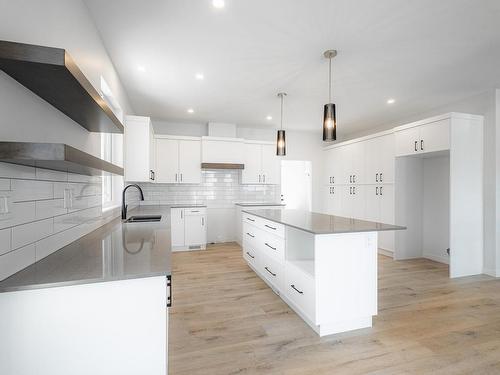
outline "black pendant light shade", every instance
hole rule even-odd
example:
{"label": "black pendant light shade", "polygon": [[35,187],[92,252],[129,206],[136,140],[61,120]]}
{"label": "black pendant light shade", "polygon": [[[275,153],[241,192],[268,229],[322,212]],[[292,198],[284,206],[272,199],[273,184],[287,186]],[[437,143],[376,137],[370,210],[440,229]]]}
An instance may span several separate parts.
{"label": "black pendant light shade", "polygon": [[277,133],[277,142],[276,155],[279,156],[285,156],[286,154],[286,147],[285,130],[278,130]]}
{"label": "black pendant light shade", "polygon": [[323,141],[330,142],[336,140],[337,120],[336,122],[336,108],[334,103],[332,103],[332,60],[337,54],[337,50],[328,50],[324,52],[324,57],[329,60],[329,103],[324,105],[323,130]]}
{"label": "black pendant light shade", "polygon": [[285,156],[286,154],[286,147],[285,130],[283,130],[283,117],[284,97],[288,94],[284,93],[279,93],[276,95],[280,98],[281,104],[281,111],[280,126],[280,130],[277,131],[276,153],[277,156]]}
{"label": "black pendant light shade", "polygon": [[336,119],[336,108],[334,103],[324,104],[323,134],[323,141],[327,141],[327,142],[336,140],[336,130],[337,126]]}

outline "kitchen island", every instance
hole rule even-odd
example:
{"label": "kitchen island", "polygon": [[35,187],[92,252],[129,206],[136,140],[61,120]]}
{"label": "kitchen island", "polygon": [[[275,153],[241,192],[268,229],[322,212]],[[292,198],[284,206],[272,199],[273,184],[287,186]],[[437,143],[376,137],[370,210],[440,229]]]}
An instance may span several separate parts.
{"label": "kitchen island", "polygon": [[159,222],[129,223],[116,219],[8,278],[0,282],[0,374],[48,374],[52,375],[73,374],[167,374],[168,309],[171,297],[170,226],[170,206],[144,206],[130,211],[130,215],[161,215]]}
{"label": "kitchen island", "polygon": [[399,226],[291,209],[264,209],[262,210],[243,210],[242,222],[243,256],[249,265],[297,314],[321,336],[372,326],[372,317],[377,315],[377,232],[382,231],[406,229]]}

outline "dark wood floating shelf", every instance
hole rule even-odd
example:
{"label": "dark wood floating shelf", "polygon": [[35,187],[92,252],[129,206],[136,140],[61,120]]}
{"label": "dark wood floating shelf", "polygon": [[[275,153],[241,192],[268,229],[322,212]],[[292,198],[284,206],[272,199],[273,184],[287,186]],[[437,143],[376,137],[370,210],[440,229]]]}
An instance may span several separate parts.
{"label": "dark wood floating shelf", "polygon": [[123,176],[123,168],[105,161],[96,157],[65,144],[51,143],[8,142],[0,142],[0,162],[4,162],[47,169],[66,172],[88,175],[100,175],[105,172],[117,175]]}
{"label": "dark wood floating shelf", "polygon": [[84,75],[67,52],[63,49],[5,41],[0,41],[0,69],[72,119],[83,127],[92,132],[123,133],[124,129],[123,125],[97,91]]}

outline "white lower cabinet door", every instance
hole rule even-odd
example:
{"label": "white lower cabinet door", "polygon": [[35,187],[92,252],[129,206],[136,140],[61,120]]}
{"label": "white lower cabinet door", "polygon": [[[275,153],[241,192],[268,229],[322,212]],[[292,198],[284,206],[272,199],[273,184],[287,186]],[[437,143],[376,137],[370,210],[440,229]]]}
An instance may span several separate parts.
{"label": "white lower cabinet door", "polygon": [[260,253],[251,243],[247,241],[243,241],[243,254],[244,258],[255,270],[259,270],[259,267],[261,255]]}
{"label": "white lower cabinet door", "polygon": [[[382,185],[380,188],[380,216],[378,221],[383,223],[390,224],[394,224],[394,216],[395,218],[394,209],[394,185]],[[394,241],[395,235],[394,231],[387,231],[385,232],[379,232],[378,241],[379,248],[380,248],[394,252]]]}
{"label": "white lower cabinet door", "polygon": [[326,186],[326,197],[325,212],[330,215],[337,215],[342,216],[341,206],[342,186]]}
{"label": "white lower cabinet door", "polygon": [[365,219],[365,212],[366,198],[365,194],[366,190],[364,185],[354,185],[352,192],[352,217],[359,219]]}
{"label": "white lower cabinet door", "polygon": [[380,215],[380,206],[379,185],[367,185],[365,188],[366,205],[365,216],[366,220],[373,221],[379,221]]}
{"label": "white lower cabinet door", "polygon": [[316,309],[315,286],[314,278],[311,277],[298,269],[294,266],[287,263],[285,265],[285,284],[283,289],[286,296],[300,311],[304,315],[313,323],[316,323]]}
{"label": "white lower cabinet door", "polygon": [[171,208],[171,241],[173,247],[179,247],[184,246],[185,242],[185,232],[184,213],[184,209],[180,208]]}
{"label": "white lower cabinet door", "polygon": [[201,246],[206,244],[207,240],[206,223],[206,219],[205,215],[189,214],[186,210],[185,219],[185,246]]}
{"label": "white lower cabinet door", "polygon": [[284,282],[284,268],[283,263],[278,262],[272,258],[267,256],[263,255],[260,260],[260,271],[267,281],[275,287],[278,291],[282,290]]}

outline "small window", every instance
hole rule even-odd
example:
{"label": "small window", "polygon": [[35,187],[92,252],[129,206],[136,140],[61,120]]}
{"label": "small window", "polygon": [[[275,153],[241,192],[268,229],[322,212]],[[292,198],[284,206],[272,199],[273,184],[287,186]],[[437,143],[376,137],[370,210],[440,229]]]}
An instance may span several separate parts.
{"label": "small window", "polygon": [[[111,205],[113,201],[113,179],[111,173],[106,173],[102,175],[102,201],[103,207]],[[104,132],[101,136],[101,158],[106,161],[112,162],[113,148],[113,140],[112,135]]]}

